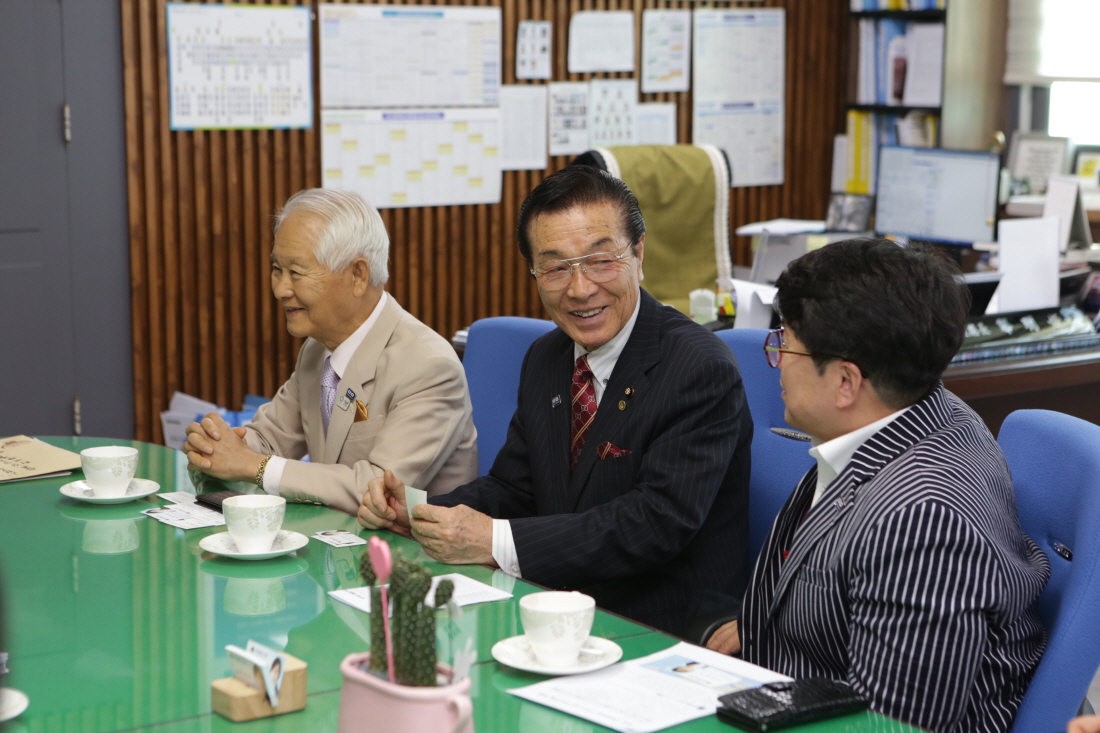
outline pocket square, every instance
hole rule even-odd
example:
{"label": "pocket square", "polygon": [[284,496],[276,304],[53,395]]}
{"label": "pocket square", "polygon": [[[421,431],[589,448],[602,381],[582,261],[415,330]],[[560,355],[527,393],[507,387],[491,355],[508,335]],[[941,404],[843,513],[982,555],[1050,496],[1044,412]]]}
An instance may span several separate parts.
{"label": "pocket square", "polygon": [[369,416],[369,411],[362,401],[356,400],[355,404],[356,406],[356,413],[353,422],[356,423],[368,420]]}
{"label": "pocket square", "polygon": [[608,441],[605,441],[598,446],[597,451],[597,455],[600,460],[623,457],[632,453],[629,450],[618,448]]}

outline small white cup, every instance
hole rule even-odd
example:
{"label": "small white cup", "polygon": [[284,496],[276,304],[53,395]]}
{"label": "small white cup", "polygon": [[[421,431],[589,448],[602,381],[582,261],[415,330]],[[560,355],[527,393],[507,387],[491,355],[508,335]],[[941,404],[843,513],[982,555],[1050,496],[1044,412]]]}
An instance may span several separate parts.
{"label": "small white cup", "polygon": [[116,498],[125,496],[136,471],[138,456],[138,449],[132,447],[116,446],[105,446],[85,449],[81,453],[81,462],[86,482],[96,497],[107,498]]}
{"label": "small white cup", "polygon": [[229,497],[223,501],[222,509],[228,531],[240,552],[246,554],[253,554],[269,552],[284,520],[286,505],[286,501],[283,497],[260,494]]}
{"label": "small white cup", "polygon": [[595,602],[592,597],[578,592],[547,591],[522,596],[519,603],[521,619],[525,634],[539,663],[550,668],[566,668],[574,665],[578,662],[580,651],[588,637],[594,620]]}

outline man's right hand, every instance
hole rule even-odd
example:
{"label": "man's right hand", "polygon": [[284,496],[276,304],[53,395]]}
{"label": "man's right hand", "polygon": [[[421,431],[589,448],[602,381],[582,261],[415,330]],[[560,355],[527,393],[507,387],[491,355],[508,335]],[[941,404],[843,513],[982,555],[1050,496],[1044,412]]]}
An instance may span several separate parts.
{"label": "man's right hand", "polygon": [[386,470],[383,478],[372,479],[368,484],[368,491],[363,495],[358,513],[358,522],[367,529],[388,529],[407,537],[411,537],[410,521],[407,509],[404,485],[390,470]]}
{"label": "man's right hand", "polygon": [[738,621],[734,620],[719,627],[709,638],[706,643],[706,648],[726,654],[732,655],[740,652],[741,646],[738,629]]}

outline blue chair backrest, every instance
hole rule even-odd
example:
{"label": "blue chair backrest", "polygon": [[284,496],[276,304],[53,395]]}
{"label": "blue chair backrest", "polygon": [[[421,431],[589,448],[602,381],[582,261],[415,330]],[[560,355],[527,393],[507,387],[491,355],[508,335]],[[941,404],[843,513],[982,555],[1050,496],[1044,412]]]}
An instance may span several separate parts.
{"label": "blue chair backrest", "polygon": [[767,364],[763,350],[767,329],[728,329],[715,333],[730,346],[737,359],[754,424],[754,435],[751,447],[752,468],[750,482],[750,515],[749,536],[750,558],[753,563],[779,511],[802,477],[815,461],[808,454],[809,444],[772,433],[771,427],[790,429],[784,418],[784,405],[779,384],[780,372]]}
{"label": "blue chair backrest", "polygon": [[1015,720],[1013,730],[1021,733],[1062,730],[1068,720],[1076,714],[1100,662],[1100,483],[1100,426],[1060,413],[1043,410],[1020,410],[1009,415],[1002,425],[998,439],[1011,471],[1022,530],[1042,548],[1051,563],[1051,578],[1038,600],[1038,611],[1049,634],[1048,645]]}
{"label": "blue chair backrest", "polygon": [[522,362],[529,347],[537,338],[555,328],[555,323],[545,320],[506,316],[479,319],[469,329],[463,361],[473,408],[473,417],[478,436],[479,473],[486,476],[505,440],[508,426],[516,408]]}

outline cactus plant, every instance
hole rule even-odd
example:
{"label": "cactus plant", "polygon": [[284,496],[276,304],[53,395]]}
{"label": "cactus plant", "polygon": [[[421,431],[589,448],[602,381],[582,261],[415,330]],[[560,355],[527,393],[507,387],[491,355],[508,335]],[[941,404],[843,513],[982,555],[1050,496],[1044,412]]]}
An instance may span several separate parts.
{"label": "cactus plant", "polygon": [[[394,556],[388,594],[393,606],[391,626],[395,676],[397,683],[410,686],[436,686],[436,608],[443,608],[453,593],[453,583],[449,580],[442,581],[436,589],[434,608],[424,603],[431,584],[431,574],[419,564],[399,556]],[[383,609],[380,587],[371,587],[371,650],[384,650]],[[366,552],[360,559],[360,574],[368,585],[374,586],[376,577]],[[369,672],[388,674],[386,655],[379,653],[371,653]]]}

